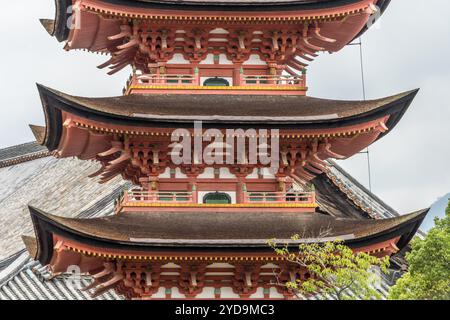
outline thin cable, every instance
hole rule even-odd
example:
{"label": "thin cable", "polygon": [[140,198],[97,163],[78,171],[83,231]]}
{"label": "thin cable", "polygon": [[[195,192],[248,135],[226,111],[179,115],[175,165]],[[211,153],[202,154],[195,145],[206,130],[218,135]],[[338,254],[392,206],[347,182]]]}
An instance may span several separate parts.
{"label": "thin cable", "polygon": [[[363,49],[362,40],[360,36],[358,44],[356,45],[359,45],[360,61],[361,82],[362,88],[363,100],[366,101],[366,90],[365,79],[364,60]],[[368,181],[369,189],[372,193],[372,185],[371,166],[370,151],[369,146],[366,151],[367,160],[368,176]]]}
{"label": "thin cable", "polygon": [[359,38],[359,43],[360,61],[361,80],[362,87],[363,99],[365,102],[366,100],[366,95],[365,78],[365,73],[363,59],[363,53],[362,40],[363,39]]}

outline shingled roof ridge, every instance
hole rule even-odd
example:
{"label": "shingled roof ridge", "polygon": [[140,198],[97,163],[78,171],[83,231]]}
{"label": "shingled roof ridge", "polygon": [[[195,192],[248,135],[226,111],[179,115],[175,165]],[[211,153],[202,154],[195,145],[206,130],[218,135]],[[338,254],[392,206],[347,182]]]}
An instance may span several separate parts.
{"label": "shingled roof ridge", "polygon": [[40,145],[35,141],[29,142],[11,146],[4,148],[0,149],[0,168],[11,166],[22,163],[49,156],[50,156],[49,151],[45,147]]}
{"label": "shingled roof ridge", "polygon": [[[370,190],[358,181],[356,179],[340,166],[333,160],[328,160],[328,161],[332,166],[334,168],[347,178],[353,184],[357,187],[361,189],[362,191],[376,202],[385,208],[391,213],[395,216],[400,216],[400,213],[382,200],[375,194]],[[367,214],[371,215],[368,211]],[[353,200],[349,198],[352,202]],[[357,195],[354,196],[358,197]],[[352,192],[351,189],[350,192]]]}
{"label": "shingled roof ridge", "polygon": [[29,141],[31,142],[27,142],[13,145],[5,147],[0,148],[0,152],[8,150],[16,149],[24,146],[33,145],[37,145],[39,144],[35,141]]}
{"label": "shingled roof ridge", "polygon": [[2,264],[7,265],[2,269],[0,271],[0,288],[12,278],[16,275],[29,263],[33,261],[36,265],[39,262],[34,262],[27,251],[23,249],[18,252],[8,257],[0,262]]}

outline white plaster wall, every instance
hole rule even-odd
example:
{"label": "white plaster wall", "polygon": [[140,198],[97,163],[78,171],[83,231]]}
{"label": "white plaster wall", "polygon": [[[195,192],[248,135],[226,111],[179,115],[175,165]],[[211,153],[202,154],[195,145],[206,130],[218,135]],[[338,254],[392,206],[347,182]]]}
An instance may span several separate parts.
{"label": "white plaster wall", "polygon": [[278,266],[272,263],[267,263],[269,264],[264,265],[260,268],[265,269],[267,269],[265,268],[272,270],[278,268]]}
{"label": "white plaster wall", "polygon": [[214,299],[215,297],[215,288],[211,287],[205,287],[202,292],[202,293],[197,296],[196,299]]}
{"label": "white plaster wall", "polygon": [[181,179],[185,179],[188,178],[187,175],[186,175],[182,173],[180,168],[176,168],[175,178]]}
{"label": "white plaster wall", "polygon": [[275,179],[275,175],[274,175],[270,172],[269,168],[263,168],[262,170],[263,178],[266,179]]}
{"label": "white plaster wall", "polygon": [[172,59],[167,62],[170,64],[187,64],[191,63],[189,61],[185,59],[183,55],[179,53],[176,53],[172,58]]}
{"label": "white plaster wall", "polygon": [[264,297],[264,288],[260,287],[261,288],[258,288],[256,292],[252,295],[249,297],[252,299],[263,299]]}
{"label": "white plaster wall", "polygon": [[235,175],[230,172],[229,168],[220,168],[220,178],[223,179],[235,179],[236,177]]}
{"label": "white plaster wall", "polygon": [[269,297],[272,299],[284,299],[284,296],[277,291],[276,288],[270,288],[270,293]]}
{"label": "white plaster wall", "polygon": [[174,263],[168,263],[164,265],[163,264],[162,268],[180,268],[180,266]]}
{"label": "white plaster wall", "polygon": [[165,289],[164,287],[160,287],[157,293],[155,293],[152,297],[152,299],[165,299],[166,297],[165,293]]}
{"label": "white plaster wall", "polygon": [[207,65],[214,64],[214,54],[208,54],[206,58],[202,61],[201,60],[200,65]]}
{"label": "white plaster wall", "polygon": [[177,287],[173,287],[172,289],[172,293],[171,298],[174,299],[186,299],[186,295],[181,293],[180,292],[178,288]]}
{"label": "white plaster wall", "polygon": [[248,179],[258,179],[259,175],[258,177],[258,169],[256,168],[254,168],[252,173],[245,178]]}
{"label": "white plaster wall", "polygon": [[219,60],[221,65],[231,65],[234,63],[230,60],[229,60],[225,54],[220,54],[219,56]]}
{"label": "white plaster wall", "polygon": [[208,264],[208,268],[233,268],[235,267],[231,264],[227,263],[214,263],[209,265]]}
{"label": "white plaster wall", "polygon": [[163,174],[160,174],[158,177],[162,179],[169,179],[171,177],[170,172],[170,168],[166,168]]}
{"label": "white plaster wall", "polygon": [[225,29],[221,28],[217,28],[212,30],[211,29],[210,34],[229,34],[229,32]]}
{"label": "white plaster wall", "polygon": [[221,288],[221,298],[224,299],[239,299],[240,297],[239,295],[234,293],[232,288],[230,287],[223,287],[225,288]]}
{"label": "white plaster wall", "polygon": [[251,54],[253,55],[250,55],[249,59],[242,64],[245,65],[267,65],[267,63],[265,61],[261,60],[260,56],[256,54]]}
{"label": "white plaster wall", "polygon": [[214,168],[210,167],[207,168],[205,168],[204,172],[198,176],[198,179],[215,179]]}
{"label": "white plaster wall", "polygon": [[164,276],[177,276],[181,273],[178,271],[174,271],[172,272],[161,272],[161,275]]}

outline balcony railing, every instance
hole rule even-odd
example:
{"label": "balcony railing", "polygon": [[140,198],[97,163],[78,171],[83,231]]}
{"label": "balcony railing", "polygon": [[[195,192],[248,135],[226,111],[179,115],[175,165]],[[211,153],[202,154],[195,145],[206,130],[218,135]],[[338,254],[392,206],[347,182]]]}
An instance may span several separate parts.
{"label": "balcony railing", "polygon": [[[197,74],[169,74],[165,75],[151,74],[145,74],[141,75],[132,75],[128,80],[125,88],[124,89],[124,94],[129,93],[134,90],[147,89],[159,89],[158,86],[164,86],[165,89],[184,87],[187,89],[195,87],[201,86],[201,77]],[[292,89],[301,91],[306,89],[306,75],[295,76],[273,75],[241,75],[239,79],[230,85],[235,89],[239,89],[239,87],[245,87],[246,90],[259,90],[279,88],[281,90]],[[211,89],[221,89],[215,86],[212,86]]]}
{"label": "balcony railing", "polygon": [[292,204],[315,204],[315,192],[245,192],[244,195],[244,203],[254,203],[277,204],[283,203]]}
{"label": "balcony railing", "polygon": [[[194,205],[203,206],[208,206],[197,202],[197,193],[191,192],[159,192],[140,190],[124,191],[115,204],[116,211],[120,211],[122,207],[153,206],[181,206],[185,205],[190,206]],[[242,202],[235,205],[247,205],[251,207],[263,205],[272,205],[275,207],[289,205],[300,205],[311,206],[315,204],[315,192],[244,192],[242,196]],[[218,204],[226,207],[229,204]]]}
{"label": "balcony railing", "polygon": [[255,86],[299,86],[306,87],[305,75],[299,76],[289,76],[267,75],[244,75],[241,81],[241,85],[250,86],[254,85]]}
{"label": "balcony railing", "polygon": [[125,191],[120,200],[121,203],[156,203],[154,204],[163,203],[193,203],[193,192],[162,192],[140,191],[133,191]]}
{"label": "balcony railing", "polygon": [[148,74],[136,76],[134,84],[139,85],[200,85],[200,78],[196,75],[164,75]]}

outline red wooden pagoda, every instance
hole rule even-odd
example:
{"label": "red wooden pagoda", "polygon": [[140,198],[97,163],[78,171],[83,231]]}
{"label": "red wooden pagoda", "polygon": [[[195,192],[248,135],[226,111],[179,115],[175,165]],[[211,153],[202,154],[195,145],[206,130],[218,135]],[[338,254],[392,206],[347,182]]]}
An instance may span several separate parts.
{"label": "red wooden pagoda", "polygon": [[[364,149],[392,130],[410,105],[417,90],[373,101],[335,101],[307,97],[306,66],[322,51],[337,52],[365,30],[368,19],[378,10],[383,11],[390,1],[378,0],[285,0],[279,1],[157,0],[56,0],[56,20],[41,20],[49,33],[65,43],[66,50],[82,49],[110,56],[99,68],[109,68],[109,75],[131,65],[134,70],[121,97],[89,98],[73,96],[38,85],[46,119],[46,127],[31,126],[36,138],[59,158],[72,157],[99,162],[99,170],[93,174],[103,183],[119,176],[134,184],[116,201],[114,216],[89,220],[60,218],[30,207],[36,238],[24,238],[32,256],[57,274],[74,265],[93,276],[94,282],[88,289],[95,295],[113,289],[129,298],[159,299],[168,298],[290,298],[292,293],[274,283],[273,270],[278,270],[286,280],[307,277],[307,273],[283,261],[266,244],[268,239],[277,238],[294,246],[301,242],[324,242],[339,238],[355,250],[380,256],[393,255],[406,246],[426,215],[426,211],[391,219],[372,219],[371,210],[353,199],[345,197],[328,174],[328,160],[348,158]],[[252,161],[268,154],[275,162]],[[303,235],[298,241],[286,240],[299,233]],[[252,141],[264,141],[252,150]]]}

